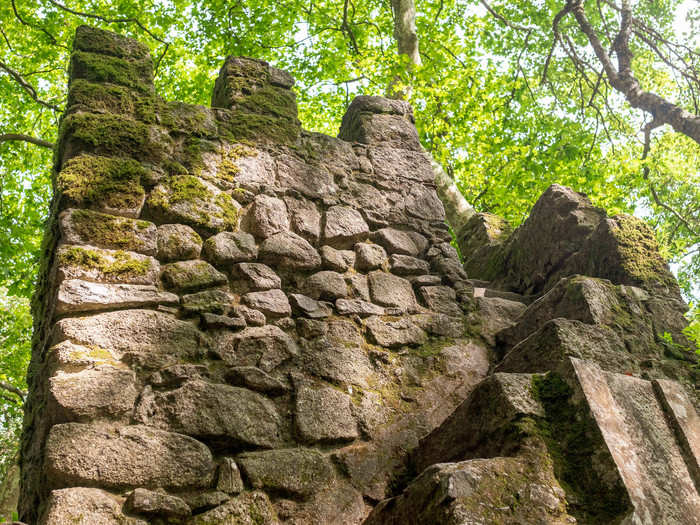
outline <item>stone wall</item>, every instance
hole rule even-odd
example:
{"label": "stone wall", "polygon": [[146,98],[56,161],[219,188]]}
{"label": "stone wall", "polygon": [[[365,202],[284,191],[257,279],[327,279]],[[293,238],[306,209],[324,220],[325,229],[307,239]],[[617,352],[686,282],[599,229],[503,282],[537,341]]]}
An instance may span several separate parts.
{"label": "stone wall", "polygon": [[[75,38],[66,111],[61,122],[54,181],[55,194],[34,310],[35,334],[22,454],[21,519],[30,524],[101,523],[276,524],[503,523],[618,523],[622,518],[641,523],[697,523],[679,517],[700,515],[697,421],[693,358],[681,337],[683,304],[662,260],[650,261],[663,286],[625,280],[622,244],[609,243],[604,265],[583,257],[604,245],[588,234],[564,250],[589,263],[549,269],[573,223],[588,212],[597,218],[593,231],[607,218],[581,196],[558,186],[547,191],[524,226],[512,234],[498,221],[475,216],[459,239],[471,272],[469,280],[452,245],[428,158],[421,148],[408,104],[376,97],[357,97],[348,108],[338,138],[303,131],[298,122],[292,76],[259,60],[228,57],[215,83],[211,108],[164,101],[153,91],[151,58],[143,45],[111,33],[81,26]],[[537,230],[538,210],[557,209],[553,228]],[[678,488],[671,495],[662,487],[670,478]],[[532,234],[539,249],[527,252]],[[544,272],[532,285],[520,284]]]}

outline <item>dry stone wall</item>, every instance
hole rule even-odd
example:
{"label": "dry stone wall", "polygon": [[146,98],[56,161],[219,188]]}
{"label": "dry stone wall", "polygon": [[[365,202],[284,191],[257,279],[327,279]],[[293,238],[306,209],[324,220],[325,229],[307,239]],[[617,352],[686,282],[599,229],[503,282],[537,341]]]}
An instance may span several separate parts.
{"label": "dry stone wall", "polygon": [[[256,59],[228,57],[215,83],[211,108],[164,101],[153,90],[151,57],[139,42],[85,26],[77,30],[71,62],[68,101],[61,125],[54,170],[55,195],[34,306],[35,333],[22,452],[21,519],[30,524],[252,524],[689,523],[700,522],[698,453],[700,449],[693,354],[684,347],[682,307],[678,289],[645,230],[633,218],[609,219],[580,195],[556,185],[547,191],[522,227],[513,232],[498,218],[477,214],[459,236],[470,279],[451,242],[429,160],[421,148],[408,104],[376,97],[357,97],[349,106],[337,138],[303,131],[298,122],[291,75]],[[641,267],[631,264],[629,245],[640,241],[649,255]],[[620,241],[620,224],[637,233]]]}

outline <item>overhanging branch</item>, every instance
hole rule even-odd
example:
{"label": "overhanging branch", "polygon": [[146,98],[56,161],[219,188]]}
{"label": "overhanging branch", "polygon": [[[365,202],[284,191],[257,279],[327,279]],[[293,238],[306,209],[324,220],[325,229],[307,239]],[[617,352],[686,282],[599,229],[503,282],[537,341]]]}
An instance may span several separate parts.
{"label": "overhanging branch", "polygon": [[10,141],[22,141],[26,142],[42,147],[52,149],[54,148],[55,144],[51,142],[42,139],[27,135],[21,134],[10,133],[8,134],[0,134],[0,143]]}

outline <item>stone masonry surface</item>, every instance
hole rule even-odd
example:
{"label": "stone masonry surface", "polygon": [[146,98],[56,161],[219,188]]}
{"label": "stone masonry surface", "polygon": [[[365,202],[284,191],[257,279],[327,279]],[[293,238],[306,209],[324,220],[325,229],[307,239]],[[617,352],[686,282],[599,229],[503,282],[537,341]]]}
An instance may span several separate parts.
{"label": "stone masonry surface", "polygon": [[683,334],[685,306],[647,227],[630,216],[609,217],[571,189],[553,185],[536,204],[530,217],[515,232],[498,217],[477,213],[457,236],[465,266],[454,247],[434,185],[430,160],[420,145],[408,103],[376,97],[357,97],[348,108],[337,139],[300,129],[291,75],[257,59],[228,57],[215,84],[211,108],[164,101],[154,91],[151,59],[146,46],[118,35],[84,26],[77,30],[54,170],[54,198],[34,307],[35,331],[22,450],[20,519],[31,525],[249,524],[338,525],[544,523],[700,524],[700,447],[696,360]]}

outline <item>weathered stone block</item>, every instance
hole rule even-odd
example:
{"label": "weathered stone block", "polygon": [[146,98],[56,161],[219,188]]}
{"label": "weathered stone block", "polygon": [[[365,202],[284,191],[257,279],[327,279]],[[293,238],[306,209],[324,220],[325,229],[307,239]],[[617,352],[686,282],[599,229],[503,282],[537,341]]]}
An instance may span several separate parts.
{"label": "weathered stone block", "polygon": [[263,262],[292,270],[309,270],[317,268],[321,265],[321,259],[317,251],[303,238],[291,232],[280,232],[266,239],[260,247],[260,258]]}
{"label": "weathered stone block", "polygon": [[204,235],[210,235],[226,230],[236,230],[238,226],[240,205],[229,194],[222,191],[207,181],[191,175],[177,175],[166,178],[152,190],[146,201],[146,213],[162,223],[180,223],[188,225]]}
{"label": "weathered stone block", "polygon": [[279,289],[272,290],[261,291],[245,293],[242,297],[243,302],[250,307],[260,311],[267,317],[275,318],[291,316],[291,307],[288,299],[285,293]]}
{"label": "weathered stone block", "polygon": [[225,314],[229,312],[233,305],[234,301],[233,295],[221,289],[212,289],[182,296],[182,307],[185,312],[190,313],[202,313]]}
{"label": "weathered stone block", "polygon": [[125,310],[127,311],[108,312],[86,317],[64,319],[57,322],[54,327],[53,336],[54,344],[67,339],[74,343],[97,347],[116,354],[117,358],[136,363],[148,369],[158,369],[181,359],[200,360],[206,352],[208,339],[191,323],[179,320],[170,315],[150,310]]}
{"label": "weathered stone block", "polygon": [[266,195],[258,195],[255,198],[247,217],[248,224],[250,231],[254,236],[264,239],[276,233],[289,230],[289,218],[285,202],[281,199]]}
{"label": "weathered stone block", "polygon": [[309,496],[328,484],[334,476],[332,467],[328,459],[316,450],[300,448],[243,453],[236,458],[241,468],[253,487],[257,489],[266,489],[303,497]]}
{"label": "weathered stone block", "polygon": [[225,275],[218,271],[207,262],[199,260],[192,260],[190,261],[181,261],[165,265],[162,270],[162,279],[166,287],[180,293],[197,291],[203,288],[226,284],[228,281]]}
{"label": "weathered stone block", "polygon": [[161,517],[169,520],[183,520],[191,515],[190,507],[181,498],[160,492],[137,488],[128,497],[126,501],[126,507],[129,511],[155,518]]}
{"label": "weathered stone block", "polygon": [[143,423],[163,429],[168,429],[197,437],[203,440],[215,443],[243,446],[272,447],[280,445],[281,420],[273,403],[263,396],[247,389],[193,380],[172,391],[164,392],[155,392],[143,396],[136,410],[136,417]]}
{"label": "weathered stone block", "polygon": [[339,273],[332,271],[320,271],[306,278],[303,284],[303,289],[306,294],[314,299],[319,299],[333,301],[338,298],[346,297],[348,294],[348,289],[344,277]]}
{"label": "weathered stone block", "polygon": [[384,320],[382,317],[374,316],[367,319],[365,323],[371,337],[378,344],[390,348],[395,348],[408,345],[418,345],[427,342],[427,335],[424,330],[414,323],[408,318],[404,317]]}
{"label": "weathered stone block", "polygon": [[338,249],[344,249],[352,247],[355,243],[363,240],[367,238],[369,234],[369,228],[362,216],[356,209],[345,206],[333,206],[326,211],[323,235],[324,243]]}
{"label": "weathered stone block", "polygon": [[166,224],[158,227],[157,232],[158,257],[160,261],[166,262],[199,258],[202,247],[202,239],[191,227],[179,224]]}
{"label": "weathered stone block", "polygon": [[214,351],[228,364],[232,366],[256,366],[268,373],[285,361],[298,354],[298,347],[292,338],[279,328],[273,325],[264,326],[250,326],[239,332],[221,334],[213,340]]}
{"label": "weathered stone block", "polygon": [[109,488],[120,489],[142,487],[162,487],[172,489],[195,487],[208,487],[212,482],[215,469],[210,451],[201,443],[187,436],[139,425],[122,427],[112,431],[91,425],[75,423],[67,423],[53,426],[49,434],[46,446],[45,471],[53,487],[72,485],[98,485]]}
{"label": "weathered stone block", "polygon": [[57,296],[55,314],[60,315],[70,313],[95,311],[120,308],[136,308],[153,306],[161,304],[168,305],[177,305],[179,301],[178,295],[160,291],[155,286],[149,285],[125,284],[105,284],[73,279],[61,281]]}
{"label": "weathered stone block", "polygon": [[390,268],[391,272],[401,276],[414,275],[419,275],[428,273],[430,268],[429,264],[427,261],[417,258],[405,255],[397,254],[393,254],[390,259]]}
{"label": "weathered stone block", "polygon": [[193,518],[192,525],[228,524],[229,523],[239,525],[258,525],[262,524],[271,525],[280,525],[274,509],[268,497],[264,492],[257,491],[243,493],[221,505],[198,515]]}
{"label": "weathered stone block", "polygon": [[138,395],[135,375],[133,371],[106,366],[102,366],[98,368],[83,370],[76,373],[61,373],[49,379],[49,406],[55,422],[84,421],[102,419],[115,419],[130,418]]}
{"label": "weathered stone block", "polygon": [[84,525],[146,525],[147,521],[136,518],[125,516],[122,510],[122,505],[120,499],[105,491],[95,488],[86,488],[81,487],[56,490],[51,492],[44,512],[39,521],[40,525],[63,525],[67,524]]}
{"label": "weathered stone block", "polygon": [[329,246],[325,245],[321,247],[320,252],[324,268],[326,269],[343,273],[353,266],[355,259],[355,252],[348,250],[337,250]]}
{"label": "weathered stone block", "polygon": [[233,266],[231,274],[233,280],[232,286],[237,292],[244,293],[250,291],[263,291],[273,289],[281,288],[282,284],[280,277],[270,268],[264,264],[256,263],[241,263]]}
{"label": "weathered stone block", "polygon": [[373,271],[368,276],[370,294],[373,302],[383,306],[397,308],[405,312],[410,312],[416,309],[417,303],[413,289],[409,281],[394,275],[380,271]]}
{"label": "weathered stone block", "polygon": [[155,225],[147,221],[137,220],[81,209],[70,209],[60,214],[59,223],[64,242],[70,244],[95,246],[101,248],[127,250],[153,256],[157,254],[157,231]]}
{"label": "weathered stone block", "polygon": [[218,267],[228,267],[234,263],[250,261],[255,259],[258,254],[258,248],[252,235],[244,232],[222,232],[208,238],[203,245],[203,258]]}
{"label": "weathered stone block", "polygon": [[382,267],[386,260],[387,255],[385,250],[380,245],[365,243],[359,243],[355,245],[355,269],[362,271],[368,271],[377,269]]}
{"label": "weathered stone block", "polygon": [[120,283],[146,285],[156,285],[160,274],[160,266],[157,260],[152,257],[120,250],[105,250],[86,246],[64,245],[57,250],[55,263],[58,279],[78,279],[108,283]]}
{"label": "weathered stone block", "polygon": [[359,436],[356,420],[352,413],[350,396],[335,389],[325,386],[315,386],[299,380],[296,395],[295,418],[298,431],[302,439],[307,443],[326,442],[353,440]]}

